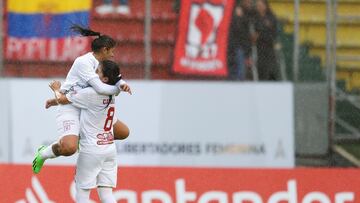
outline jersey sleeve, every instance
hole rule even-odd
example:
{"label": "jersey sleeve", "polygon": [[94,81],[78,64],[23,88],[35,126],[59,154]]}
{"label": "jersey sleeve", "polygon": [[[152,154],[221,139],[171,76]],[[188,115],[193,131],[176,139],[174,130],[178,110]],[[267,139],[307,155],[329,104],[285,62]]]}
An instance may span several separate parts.
{"label": "jersey sleeve", "polygon": [[87,109],[89,106],[91,99],[92,98],[90,98],[94,91],[92,88],[85,88],[77,91],[72,92],[68,94],[66,94],[67,99],[72,103],[75,107],[83,109]]}
{"label": "jersey sleeve", "polygon": [[81,60],[75,60],[73,66],[75,67],[78,74],[79,78],[85,82],[87,82],[92,79],[99,76],[95,73],[93,66],[90,62]]}
{"label": "jersey sleeve", "polygon": [[97,93],[104,95],[116,95],[120,93],[120,89],[116,86],[109,85],[102,82],[99,78],[100,77],[95,77],[88,81],[88,82],[94,89]]}

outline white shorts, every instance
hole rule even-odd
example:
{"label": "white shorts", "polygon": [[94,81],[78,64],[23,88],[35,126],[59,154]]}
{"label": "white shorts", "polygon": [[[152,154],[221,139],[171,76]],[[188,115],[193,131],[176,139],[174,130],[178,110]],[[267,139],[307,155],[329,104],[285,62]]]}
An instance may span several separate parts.
{"label": "white shorts", "polygon": [[80,152],[77,161],[75,179],[75,181],[77,188],[86,189],[90,189],[95,188],[99,186],[116,188],[117,179],[117,170],[116,151],[109,154],[97,154]]}
{"label": "white shorts", "polygon": [[[60,138],[66,135],[79,135],[80,129],[80,112],[81,110],[70,104],[66,104],[68,105],[60,105],[57,110],[56,119],[57,131]],[[113,126],[118,120],[115,114],[113,120]]]}
{"label": "white shorts", "polygon": [[79,135],[80,127],[80,109],[75,107],[70,104],[66,104],[68,105],[60,105],[58,108],[56,118],[57,131],[60,138],[66,135]]}

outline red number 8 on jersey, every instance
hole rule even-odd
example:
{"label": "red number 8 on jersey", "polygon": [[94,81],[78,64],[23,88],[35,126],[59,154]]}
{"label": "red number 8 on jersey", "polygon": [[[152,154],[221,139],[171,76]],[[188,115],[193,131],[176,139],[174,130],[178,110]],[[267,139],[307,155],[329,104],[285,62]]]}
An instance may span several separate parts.
{"label": "red number 8 on jersey", "polygon": [[104,131],[110,131],[112,127],[113,120],[115,108],[113,107],[111,107],[108,109],[107,116],[104,126]]}

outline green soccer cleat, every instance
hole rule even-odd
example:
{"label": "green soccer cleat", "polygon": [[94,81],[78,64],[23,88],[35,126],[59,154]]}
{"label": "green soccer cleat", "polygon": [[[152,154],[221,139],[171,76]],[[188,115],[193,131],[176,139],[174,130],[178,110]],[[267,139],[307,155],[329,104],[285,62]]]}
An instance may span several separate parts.
{"label": "green soccer cleat", "polygon": [[38,174],[40,171],[45,161],[41,156],[40,153],[42,151],[47,147],[43,145],[42,145],[37,149],[34,160],[33,161],[32,169],[35,174]]}

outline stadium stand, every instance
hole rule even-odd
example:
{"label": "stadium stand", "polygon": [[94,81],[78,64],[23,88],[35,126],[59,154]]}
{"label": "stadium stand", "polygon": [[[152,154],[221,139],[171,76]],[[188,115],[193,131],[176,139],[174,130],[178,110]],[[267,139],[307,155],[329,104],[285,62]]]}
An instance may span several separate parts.
{"label": "stadium stand", "polygon": [[[131,16],[126,16],[116,15],[100,16],[94,12],[92,12],[93,16],[91,24],[94,29],[101,29],[118,40],[119,44],[116,55],[118,56],[117,60],[125,69],[125,75],[134,78],[143,78],[144,74],[144,57],[144,24],[145,8],[144,2],[140,1],[129,1],[129,5],[131,8]],[[176,14],[173,12],[172,7],[173,1],[169,0],[165,1],[155,0],[150,3],[152,3],[152,8],[151,12],[152,16],[152,31],[151,35],[152,49],[152,78],[157,79],[164,79],[169,78],[168,69],[170,67],[176,27]],[[97,0],[94,3],[94,8],[102,2]],[[122,29],[115,29],[118,27]]]}
{"label": "stadium stand", "polygon": [[[119,44],[115,54],[115,60],[119,62],[122,68],[123,74],[126,78],[137,79],[144,78],[144,20],[145,10],[143,1],[129,1],[131,14],[126,16],[115,14],[101,16],[96,13],[94,8],[102,3],[100,0],[95,0],[92,7],[90,21],[90,27],[112,36],[117,39]],[[152,47],[152,79],[165,79],[169,78],[169,69],[171,62],[172,53],[176,28],[176,14],[173,10],[173,1],[169,0],[165,1],[155,0],[152,3],[152,31],[151,35]],[[34,61],[29,61],[25,63],[20,63],[16,61],[5,61],[4,76],[13,77],[64,77],[71,66],[71,62],[56,62]],[[7,22],[5,14],[4,23]]]}
{"label": "stadium stand", "polygon": [[[99,29],[108,34],[115,37],[119,43],[116,55],[116,61],[120,62],[124,73],[129,78],[139,79],[144,77],[144,3],[137,1],[129,1],[131,14],[127,16],[117,15],[115,14],[103,16],[98,15],[94,10],[95,7],[101,4],[101,0],[94,0],[90,23],[91,27],[96,30]],[[306,0],[301,2],[300,14],[301,28],[300,38],[302,43],[300,60],[302,64],[306,64],[300,72],[300,81],[316,81],[324,79],[322,66],[325,64],[326,8],[325,0]],[[357,91],[360,87],[360,60],[356,57],[360,52],[360,40],[357,36],[360,31],[360,16],[357,11],[360,9],[360,2],[355,0],[340,0],[338,8],[340,18],[339,19],[337,36],[338,42],[338,67],[337,76],[346,91]],[[173,9],[173,5],[174,1],[170,0],[163,1],[159,0],[154,0],[152,3],[152,79],[170,79],[174,77],[168,73],[172,60],[172,53],[176,31],[177,15]],[[17,77],[64,77],[72,62],[56,62],[30,61],[25,64],[14,61],[5,61],[4,76]],[[293,13],[294,7],[292,1],[280,0],[270,0],[273,9],[278,17],[283,22],[283,27],[280,31],[280,35],[288,69],[287,72],[290,79],[292,75],[292,57],[293,41],[292,37],[293,27]],[[3,22],[6,24],[6,14]]]}
{"label": "stadium stand", "polygon": [[[360,32],[360,16],[358,12],[360,8],[360,1],[352,0],[340,0],[338,3],[337,43],[337,64],[338,68],[337,73],[337,79],[345,81],[345,89],[348,91],[352,91],[356,92],[360,87],[360,80],[357,79],[360,77],[360,61],[358,56],[360,52],[360,40],[358,36]],[[307,0],[301,1],[300,8],[300,41],[308,45],[309,53],[312,56],[317,56],[321,58],[321,64],[325,66],[326,46],[326,0]],[[287,33],[293,33],[294,14],[294,5],[292,1],[280,0],[271,0],[271,5],[277,15],[284,23],[284,31]]]}
{"label": "stadium stand", "polygon": [[[352,161],[360,158],[360,154],[358,149],[359,143],[359,135],[360,107],[357,103],[358,94],[360,89],[360,62],[359,58],[360,48],[360,40],[358,37],[360,30],[360,16],[358,12],[360,8],[360,1],[352,0],[339,0],[337,10],[338,14],[337,31],[336,35],[337,39],[337,86],[336,117],[336,130],[332,148],[333,150],[332,158],[326,157],[309,158],[297,157],[298,163],[306,165],[313,165],[317,164],[351,166],[357,165],[357,161]],[[300,39],[301,43],[300,52],[300,60],[302,65],[300,71],[299,81],[325,81],[326,34],[326,0],[305,0],[300,2]],[[293,34],[294,28],[294,4],[292,1],[280,0],[270,0],[271,6],[281,22],[283,31],[279,32],[288,69],[287,70],[290,80],[292,75]]]}

